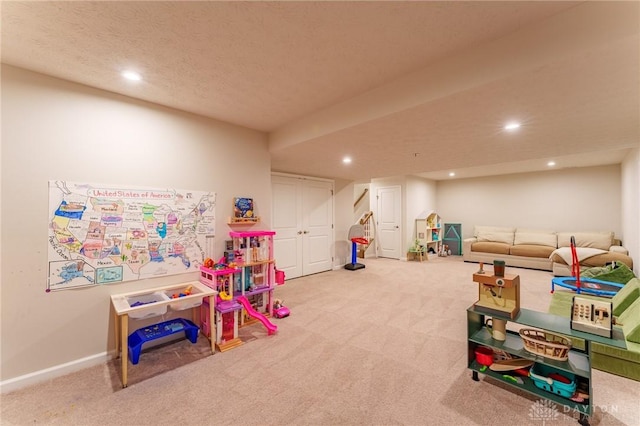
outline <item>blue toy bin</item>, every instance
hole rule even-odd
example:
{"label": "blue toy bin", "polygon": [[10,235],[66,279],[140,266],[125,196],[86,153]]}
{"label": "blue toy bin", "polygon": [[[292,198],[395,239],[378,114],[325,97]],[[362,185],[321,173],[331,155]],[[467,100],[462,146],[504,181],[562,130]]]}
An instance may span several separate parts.
{"label": "blue toy bin", "polygon": [[[535,385],[539,388],[566,398],[570,398],[574,395],[576,388],[576,384],[575,375],[571,373],[553,368],[543,364],[536,363],[530,370],[530,377],[533,381]],[[566,383],[552,378],[556,374],[564,377],[570,381],[570,383]]]}

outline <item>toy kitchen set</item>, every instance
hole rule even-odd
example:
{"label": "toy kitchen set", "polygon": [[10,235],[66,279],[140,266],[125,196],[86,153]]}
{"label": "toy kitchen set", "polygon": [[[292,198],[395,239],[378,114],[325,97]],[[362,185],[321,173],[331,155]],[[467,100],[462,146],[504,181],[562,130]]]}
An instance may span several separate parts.
{"label": "toy kitchen set", "polygon": [[477,272],[473,274],[473,281],[478,283],[478,300],[474,305],[477,311],[489,314],[504,316],[514,319],[518,314],[520,310],[520,280],[518,275],[505,274],[505,262],[496,260],[494,263],[494,271],[484,271],[482,262],[480,268]]}
{"label": "toy kitchen set", "polygon": [[612,338],[612,303],[605,301],[588,299],[576,295],[573,298],[571,320],[571,329],[593,334],[608,338]]}

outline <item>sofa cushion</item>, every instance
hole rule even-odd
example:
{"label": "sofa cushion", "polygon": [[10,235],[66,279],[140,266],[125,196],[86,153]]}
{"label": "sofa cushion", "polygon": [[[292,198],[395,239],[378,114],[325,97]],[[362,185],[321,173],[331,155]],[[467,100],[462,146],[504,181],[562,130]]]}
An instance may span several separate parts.
{"label": "sofa cushion", "polygon": [[475,229],[474,235],[479,242],[497,242],[504,243],[509,245],[513,245],[514,238],[515,228],[502,227],[486,226],[476,226]]}
{"label": "sofa cushion", "polygon": [[[580,265],[587,267],[603,266],[609,263],[616,262],[620,262],[626,265],[630,268],[634,267],[633,266],[633,260],[627,255],[621,253],[613,252],[607,252],[590,257],[580,262]],[[551,260],[556,263],[567,264],[563,258],[555,252],[551,257]]]}
{"label": "sofa cushion", "polygon": [[543,245],[519,244],[510,247],[509,254],[517,256],[533,257],[540,258],[548,258],[555,249],[556,248]]}
{"label": "sofa cushion", "polygon": [[636,277],[636,276],[632,270],[622,262],[616,262],[602,267],[597,267],[589,268],[581,272],[581,277],[598,279],[603,281],[619,283],[624,285]]}
{"label": "sofa cushion", "polygon": [[636,278],[632,278],[622,289],[620,289],[617,293],[612,299],[613,309],[613,315],[616,317],[620,316],[633,302],[640,298],[640,279]]}
{"label": "sofa cushion", "polygon": [[555,233],[551,232],[547,232],[524,229],[517,229],[515,233],[513,245],[539,245],[553,247],[554,249],[557,248],[557,237]]}
{"label": "sofa cushion", "polygon": [[640,343],[640,299],[636,299],[617,319],[617,323],[621,324],[625,339],[631,342]]}
{"label": "sofa cushion", "polygon": [[510,245],[505,243],[499,242],[488,242],[485,241],[481,242],[476,242],[471,245],[471,250],[475,252],[481,252],[497,254],[509,254]]}
{"label": "sofa cushion", "polygon": [[558,247],[570,247],[571,236],[574,236],[577,247],[590,247],[608,251],[613,244],[613,232],[557,232]]}

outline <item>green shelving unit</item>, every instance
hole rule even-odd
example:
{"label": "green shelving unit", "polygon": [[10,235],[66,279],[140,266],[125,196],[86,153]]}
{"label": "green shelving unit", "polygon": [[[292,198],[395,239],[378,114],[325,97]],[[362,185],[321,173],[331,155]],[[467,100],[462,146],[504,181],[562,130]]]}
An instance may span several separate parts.
{"label": "green shelving unit", "polygon": [[[483,374],[507,385],[533,395],[553,402],[561,406],[566,407],[565,412],[575,412],[580,414],[579,424],[584,425],[589,425],[589,419],[593,415],[594,399],[591,376],[591,343],[596,342],[622,348],[627,347],[622,336],[614,335],[612,339],[586,333],[571,330],[568,318],[548,314],[525,309],[521,309],[519,313],[513,320],[506,316],[488,315],[478,311],[473,306],[467,309],[468,349],[468,367],[472,372],[473,380],[479,381],[479,374]],[[503,351],[513,356],[530,360],[574,375],[578,383],[586,383],[588,390],[589,398],[580,403],[559,395],[538,388],[529,377],[521,377],[524,383],[520,384],[507,380],[503,376],[504,372],[495,372],[479,364],[475,358],[475,349],[479,346],[489,347],[495,351]],[[524,344],[519,334],[515,331],[507,330],[507,336],[505,341],[498,341],[494,339],[484,325],[487,316],[503,319],[516,325],[534,328],[565,336],[576,342],[572,347],[567,361],[559,361],[531,353],[524,348]]]}

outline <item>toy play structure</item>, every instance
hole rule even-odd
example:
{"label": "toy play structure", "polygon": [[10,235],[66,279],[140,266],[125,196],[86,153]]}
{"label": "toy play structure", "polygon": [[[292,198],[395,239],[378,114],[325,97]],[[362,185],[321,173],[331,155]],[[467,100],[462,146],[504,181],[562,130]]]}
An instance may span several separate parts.
{"label": "toy play structure", "polygon": [[364,238],[365,233],[363,225],[356,224],[351,227],[348,234],[348,238],[351,242],[352,246],[352,254],[351,263],[347,263],[345,266],[345,269],[350,270],[356,270],[365,268],[365,264],[357,263],[357,244],[368,244],[368,240]]}
{"label": "toy play structure", "polygon": [[253,308],[247,298],[243,296],[241,296],[236,299],[244,308],[248,315],[260,321],[264,326],[267,329],[269,336],[277,331],[277,326],[271,323],[267,318],[267,317],[254,309]]}
{"label": "toy play structure", "polygon": [[273,253],[273,231],[261,231],[239,232],[231,231],[230,235],[232,239],[231,244],[225,256],[212,266],[210,262],[206,262],[206,266],[201,266],[200,282],[219,292],[214,309],[215,313],[215,324],[208,323],[210,304],[202,303],[202,330],[207,336],[211,336],[212,327],[215,327],[215,345],[222,352],[243,344],[238,335],[238,328],[258,322],[264,326],[269,336],[274,334],[278,328],[267,318],[275,315],[273,292],[277,284],[284,283],[284,272],[276,271]]}
{"label": "toy play structure", "polygon": [[578,294],[582,292],[598,296],[613,297],[624,285],[619,283],[604,281],[592,278],[580,278],[580,270],[579,261],[574,237],[572,235],[570,245],[572,257],[571,277],[556,277],[552,279],[551,288],[551,293],[555,292],[555,286],[567,288],[574,291]]}

